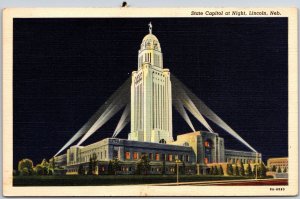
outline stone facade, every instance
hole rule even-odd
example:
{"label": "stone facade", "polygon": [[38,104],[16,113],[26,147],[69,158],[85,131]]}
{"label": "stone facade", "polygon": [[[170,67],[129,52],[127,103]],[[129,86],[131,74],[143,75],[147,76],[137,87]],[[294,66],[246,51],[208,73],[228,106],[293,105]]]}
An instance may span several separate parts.
{"label": "stone facade", "polygon": [[255,163],[257,158],[258,163],[261,163],[261,154],[259,153],[255,154],[257,153],[245,151],[232,150],[226,149],[225,152],[226,162],[234,164],[238,164],[242,163],[245,164],[250,163]]}
{"label": "stone facade", "polygon": [[[166,174],[175,174],[176,164],[176,160],[180,161],[180,165],[185,164],[186,174],[205,174],[208,168],[213,164],[218,164],[223,165],[229,163],[238,163],[238,161],[249,162],[254,163],[257,153],[240,151],[226,150],[224,144],[224,140],[216,133],[212,133],[204,131],[198,131],[196,132],[188,133],[177,136],[177,140],[168,144],[162,143],[143,142],[124,139],[112,138],[107,138],[87,146],[73,146],[68,149],[67,154],[60,157],[66,159],[66,165],[64,165],[68,170],[67,174],[77,174],[78,172],[79,165],[83,165],[85,172],[87,172],[90,159],[95,154],[97,158],[97,174],[107,174],[109,161],[116,159],[120,160],[121,169],[118,173],[125,174],[135,174],[137,163],[143,155],[147,156],[150,162],[150,174],[162,174],[163,164],[165,164]],[[258,162],[261,162],[261,154],[258,154]]]}
{"label": "stone facade", "polygon": [[163,68],[163,57],[158,39],[151,33],[144,37],[138,55],[138,70],[132,72],[131,95],[131,131],[128,136],[128,139],[138,141],[162,143],[167,142],[172,142],[173,140],[172,131],[173,133],[172,124],[172,95],[169,69]]}

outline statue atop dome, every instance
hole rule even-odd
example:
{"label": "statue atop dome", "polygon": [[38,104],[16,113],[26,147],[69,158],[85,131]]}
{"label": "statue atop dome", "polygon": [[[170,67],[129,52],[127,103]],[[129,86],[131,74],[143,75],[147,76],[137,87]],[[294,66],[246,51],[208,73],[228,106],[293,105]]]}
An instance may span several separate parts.
{"label": "statue atop dome", "polygon": [[148,24],[149,28],[149,34],[152,34],[152,26],[151,22]]}

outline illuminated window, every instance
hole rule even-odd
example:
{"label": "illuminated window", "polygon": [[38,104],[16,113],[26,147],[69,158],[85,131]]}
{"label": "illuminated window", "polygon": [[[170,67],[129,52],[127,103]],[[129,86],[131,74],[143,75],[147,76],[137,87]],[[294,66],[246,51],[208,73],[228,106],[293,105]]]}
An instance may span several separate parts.
{"label": "illuminated window", "polygon": [[128,159],[130,159],[130,152],[126,152],[125,154],[125,158]]}
{"label": "illuminated window", "polygon": [[138,159],[138,153],[136,152],[134,152],[133,157],[133,159]]}
{"label": "illuminated window", "polygon": [[155,160],[159,161],[160,159],[159,153],[156,153],[155,156]]}
{"label": "illuminated window", "polygon": [[210,142],[209,141],[205,141],[204,145],[205,147],[210,148],[211,146]]}
{"label": "illuminated window", "polygon": [[172,155],[170,153],[168,156],[168,161],[172,161]]}
{"label": "illuminated window", "polygon": [[208,164],[208,158],[204,158],[204,163],[207,164]]}

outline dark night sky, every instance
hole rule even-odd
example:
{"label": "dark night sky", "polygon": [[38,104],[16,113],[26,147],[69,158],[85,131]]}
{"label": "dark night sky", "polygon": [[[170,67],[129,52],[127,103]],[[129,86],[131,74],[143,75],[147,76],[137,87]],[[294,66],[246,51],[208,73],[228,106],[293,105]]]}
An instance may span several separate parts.
{"label": "dark night sky", "polygon": [[[13,130],[14,168],[21,158],[30,158],[37,164],[44,158],[51,158],[77,131],[104,102],[130,75],[132,71],[137,69],[137,55],[141,41],[148,32],[148,24],[150,20],[153,25],[153,32],[159,39],[164,57],[164,66],[188,87],[251,145],[263,155],[264,160],[272,156],[288,156],[287,107],[288,90],[287,83],[287,18],[161,18],[111,19],[14,19],[13,85],[14,123]],[[112,135],[121,114],[121,112],[84,143],[84,145]],[[247,150],[244,146],[221,129],[210,123],[214,130],[224,137],[226,148]],[[174,137],[178,134],[192,131],[173,108]],[[118,137],[125,138],[130,130],[129,124]],[[194,125],[198,130],[205,129],[191,116]]]}

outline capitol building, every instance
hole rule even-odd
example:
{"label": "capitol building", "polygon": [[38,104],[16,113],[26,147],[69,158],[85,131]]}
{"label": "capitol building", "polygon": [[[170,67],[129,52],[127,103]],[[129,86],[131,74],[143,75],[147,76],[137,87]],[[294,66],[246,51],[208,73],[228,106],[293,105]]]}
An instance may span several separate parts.
{"label": "capitol building", "polygon": [[[108,170],[109,160],[119,159],[120,163],[120,174],[134,174],[136,169],[136,165],[142,156],[147,156],[150,162],[150,174],[161,174],[164,166],[166,174],[175,174],[176,166],[178,162],[185,164],[186,174],[207,174],[211,165],[216,165],[225,166],[229,163],[234,164],[251,164],[255,162],[261,163],[261,154],[255,151],[248,151],[230,150],[226,148],[224,140],[219,134],[213,131],[202,116],[202,112],[197,109],[193,104],[188,104],[187,100],[181,100],[182,103],[174,104],[174,98],[177,97],[173,90],[175,82],[172,81],[170,69],[164,67],[162,48],[158,39],[152,32],[152,25],[149,23],[149,33],[142,40],[138,54],[138,59],[137,70],[132,72],[128,89],[129,103],[125,106],[129,114],[123,114],[121,119],[123,122],[117,126],[125,127],[126,121],[130,122],[130,132],[128,132],[128,139],[120,139],[115,136],[84,146],[80,144],[68,146],[65,154],[56,155],[54,158],[56,166],[65,169],[67,175],[77,175],[80,164],[87,173],[90,159],[95,154],[97,158],[97,174],[107,174]],[[191,126],[191,122],[185,113],[186,109],[190,111],[206,126],[208,130],[196,130],[192,127],[191,132],[181,133],[176,137],[173,136],[174,129],[172,123],[172,108],[176,105],[176,110],[185,115],[185,121]],[[123,128],[118,128],[118,132]]]}

